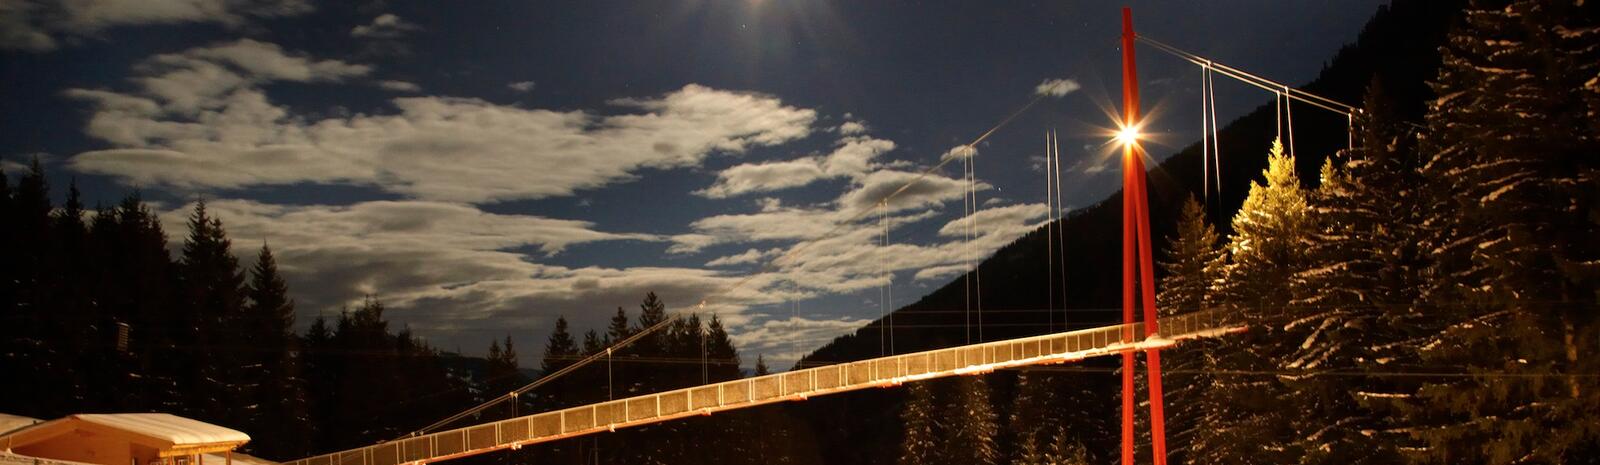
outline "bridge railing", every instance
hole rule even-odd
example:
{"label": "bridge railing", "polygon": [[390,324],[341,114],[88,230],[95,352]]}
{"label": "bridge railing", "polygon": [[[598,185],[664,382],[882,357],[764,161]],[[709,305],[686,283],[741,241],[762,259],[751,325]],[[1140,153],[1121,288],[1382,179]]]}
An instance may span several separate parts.
{"label": "bridge railing", "polygon": [[292,465],[390,465],[419,464],[649,423],[814,396],[940,377],[984,372],[1002,368],[1069,361],[1132,350],[1163,347],[1182,339],[1216,336],[1231,328],[1220,313],[1213,310],[1171,316],[1159,319],[1160,331],[1153,339],[1144,334],[1143,323],[1115,325],[883,357],[796,370],[603,402],[422,435],[288,462]]}

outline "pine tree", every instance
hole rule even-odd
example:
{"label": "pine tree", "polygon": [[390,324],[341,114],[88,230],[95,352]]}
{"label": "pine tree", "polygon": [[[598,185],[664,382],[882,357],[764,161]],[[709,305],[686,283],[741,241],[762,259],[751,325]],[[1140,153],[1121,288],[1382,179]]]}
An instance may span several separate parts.
{"label": "pine tree", "polygon": [[[1304,339],[1305,323],[1293,320],[1294,311],[1287,306],[1292,301],[1289,278],[1307,266],[1305,251],[1314,225],[1294,168],[1295,158],[1285,153],[1282,144],[1275,140],[1269,153],[1264,185],[1253,182],[1249,194],[1232,222],[1234,233],[1228,238],[1229,263],[1225,266],[1222,306],[1234,317],[1252,323],[1252,331],[1217,342],[1210,353],[1217,369],[1233,371],[1277,371],[1281,360]],[[1299,454],[1288,448],[1294,441],[1290,427],[1292,412],[1288,411],[1287,390],[1278,379],[1262,376],[1231,376],[1215,378],[1214,384],[1201,395],[1198,423],[1193,438],[1188,460],[1199,463],[1277,464],[1295,461]]]}
{"label": "pine tree", "polygon": [[[1177,235],[1169,238],[1164,260],[1158,263],[1166,273],[1161,279],[1157,298],[1158,308],[1165,316],[1214,308],[1221,298],[1218,289],[1226,261],[1225,251],[1219,243],[1220,237],[1206,219],[1204,208],[1191,195],[1183,205],[1177,228]],[[1185,463],[1197,428],[1208,410],[1221,411],[1225,406],[1207,404],[1204,393],[1216,381],[1207,373],[1212,368],[1211,355],[1218,348],[1217,341],[1208,338],[1186,342],[1180,350],[1163,351],[1164,399],[1167,414],[1168,460],[1174,463]],[[1148,436],[1148,428],[1139,428],[1141,436]],[[1139,381],[1136,385],[1143,389],[1146,384]]]}
{"label": "pine tree", "polygon": [[251,374],[257,389],[252,394],[255,413],[246,426],[248,431],[261,431],[261,439],[253,442],[251,450],[274,457],[298,457],[311,452],[306,447],[310,437],[307,431],[310,425],[306,386],[302,374],[301,352],[293,331],[295,316],[294,302],[289,298],[287,284],[279,272],[271,249],[263,243],[250,274],[250,282],[246,289],[248,300],[242,320],[245,326],[240,328],[253,334],[252,341],[260,350],[254,361],[261,369]]}
{"label": "pine tree", "polygon": [[1593,463],[1600,454],[1600,430],[1592,413],[1600,410],[1600,387],[1594,378],[1568,375],[1600,372],[1600,360],[1580,354],[1599,340],[1600,256],[1600,164],[1600,131],[1596,131],[1594,87],[1600,68],[1599,4],[1548,0],[1473,1],[1441,51],[1442,62],[1427,117],[1429,159],[1423,170],[1431,209],[1423,241],[1433,261],[1418,311],[1449,323],[1420,344],[1423,363],[1476,376],[1427,381],[1402,407],[1415,437],[1420,441],[1418,462],[1455,463]]}
{"label": "pine tree", "polygon": [[758,358],[756,364],[754,368],[754,376],[764,376],[770,374],[771,372],[767,365],[764,363],[764,355],[758,354]]}
{"label": "pine tree", "polygon": [[706,334],[706,356],[709,361],[709,382],[716,382],[737,379],[741,377],[740,369],[741,361],[729,334],[717,316],[713,314],[707,325]]}
{"label": "pine tree", "polygon": [[1408,312],[1421,284],[1421,255],[1416,245],[1416,229],[1422,222],[1415,189],[1421,182],[1413,134],[1398,118],[1376,78],[1368,90],[1358,132],[1362,144],[1327,161],[1322,168],[1319,187],[1309,196],[1309,205],[1318,219],[1307,253],[1310,264],[1292,278],[1296,305],[1303,310],[1304,326],[1316,328],[1311,343],[1299,346],[1284,359],[1284,367],[1303,374],[1285,379],[1295,411],[1304,412],[1295,421],[1296,450],[1304,451],[1300,463],[1392,463],[1398,460],[1393,422],[1360,404],[1375,393],[1394,393],[1400,388],[1394,379],[1349,376],[1349,370],[1393,370],[1404,363],[1398,349],[1417,335],[1411,329],[1426,326]]}
{"label": "pine tree", "polygon": [[602,351],[608,344],[600,337],[596,331],[591,329],[586,332],[584,336],[583,347],[583,353],[588,354],[593,354]]}
{"label": "pine tree", "polygon": [[[616,314],[611,318],[606,335],[609,341],[619,341],[625,339],[633,334],[633,330],[629,322],[629,318],[623,308],[618,307]],[[609,346],[609,343],[605,345]]]}
{"label": "pine tree", "polygon": [[[9,176],[0,167],[0,372],[14,373],[23,366],[17,356],[19,349],[17,345],[21,338],[22,332],[19,326],[23,319],[18,302],[16,278],[21,271],[15,247],[17,231],[13,205],[13,196]],[[4,383],[0,388],[0,397],[12,399],[20,399],[20,387],[12,383]],[[1,401],[7,411],[20,412],[8,401]]]}
{"label": "pine tree", "polygon": [[1020,371],[1017,376],[1016,389],[1007,427],[1013,442],[1012,464],[1049,464],[1050,446],[1061,432],[1062,422],[1056,415],[1062,410],[1059,399],[1061,383],[1054,382],[1055,378],[1041,371]]}
{"label": "pine tree", "polygon": [[937,459],[940,455],[940,434],[942,429],[936,414],[936,400],[929,381],[908,383],[906,402],[902,408],[900,418],[904,433],[897,464],[906,465],[922,465],[938,463]]}
{"label": "pine tree", "polygon": [[220,219],[210,216],[203,199],[197,201],[189,221],[190,233],[182,248],[179,269],[185,297],[187,340],[180,343],[199,349],[191,351],[184,358],[193,361],[184,380],[190,391],[190,400],[185,410],[198,419],[224,424],[241,425],[248,423],[245,406],[249,404],[248,393],[257,388],[250,379],[249,371],[258,368],[247,362],[246,351],[239,350],[239,342],[244,330],[241,319],[244,302],[243,277]]}
{"label": "pine tree", "polygon": [[92,269],[88,228],[84,220],[85,211],[75,178],[69,184],[64,204],[54,212],[51,243],[53,259],[48,270],[51,287],[50,306],[56,315],[52,318],[50,336],[56,340],[51,351],[60,366],[71,367],[70,373],[58,387],[67,393],[71,405],[83,409],[109,408],[108,402],[98,393],[114,380],[103,378],[115,368],[107,363],[114,360],[114,334],[91,296]]}
{"label": "pine tree", "polygon": [[963,376],[955,380],[955,392],[946,408],[948,421],[943,432],[942,455],[945,463],[958,464],[998,464],[1001,458],[997,443],[999,429],[997,416],[990,401],[988,384],[982,376]]}
{"label": "pine tree", "polygon": [[[558,317],[545,345],[541,368],[543,375],[549,375],[573,364],[578,353],[579,347],[569,331],[568,323],[564,317]],[[559,379],[541,388],[538,394],[544,400],[544,404],[552,408],[567,406],[570,401],[567,387],[577,385],[563,379]],[[597,335],[591,329],[585,338],[593,338]],[[598,345],[598,340],[593,342]],[[593,353],[586,350],[585,353]]]}
{"label": "pine tree", "polygon": [[21,177],[10,203],[12,214],[7,220],[13,235],[10,241],[0,246],[8,249],[9,266],[12,273],[9,282],[15,295],[11,308],[5,309],[11,334],[4,355],[6,361],[2,368],[11,373],[37,372],[41,378],[28,383],[8,383],[7,389],[15,389],[6,399],[0,400],[9,411],[24,415],[50,417],[61,414],[70,407],[70,398],[61,387],[66,384],[65,374],[71,370],[58,356],[52,344],[57,327],[50,315],[51,280],[47,271],[52,259],[51,234],[52,222],[49,188],[41,162],[35,156],[28,172]]}

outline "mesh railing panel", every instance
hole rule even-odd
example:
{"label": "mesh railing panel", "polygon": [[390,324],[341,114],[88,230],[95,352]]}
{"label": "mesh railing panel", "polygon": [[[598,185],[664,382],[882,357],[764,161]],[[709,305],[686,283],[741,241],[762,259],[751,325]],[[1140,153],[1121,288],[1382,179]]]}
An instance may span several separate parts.
{"label": "mesh railing panel", "polygon": [[[430,434],[367,447],[293,461],[285,465],[403,465],[455,455],[650,422],[693,411],[716,411],[732,409],[784,398],[862,388],[928,376],[950,376],[973,368],[982,370],[1054,360],[1075,359],[1129,349],[1126,344],[1146,340],[1142,324],[1103,327],[921,352],[819,367],[635,397]],[[1229,328],[1223,315],[1209,310],[1159,319],[1160,334],[1170,339],[1211,336],[1210,331]]]}

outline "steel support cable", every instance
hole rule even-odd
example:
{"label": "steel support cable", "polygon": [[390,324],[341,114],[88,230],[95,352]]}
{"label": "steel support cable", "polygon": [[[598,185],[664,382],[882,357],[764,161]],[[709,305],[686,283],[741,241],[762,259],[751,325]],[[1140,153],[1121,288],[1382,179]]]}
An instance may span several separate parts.
{"label": "steel support cable", "polygon": [[[883,230],[883,235],[878,236],[878,272],[887,275],[890,268],[888,264],[888,246],[890,246],[890,230],[888,204],[881,200],[878,204],[878,227]],[[888,313],[888,286],[879,286],[878,291],[878,356],[885,356],[886,341],[884,323],[883,319]]]}
{"label": "steel support cable", "polygon": [[[1053,187],[1054,179],[1052,173],[1054,169],[1054,158],[1051,146],[1053,140],[1052,132],[1046,132],[1046,158],[1045,174],[1046,178],[1047,216],[1046,240],[1047,248],[1047,308],[1054,308],[1054,248],[1056,219],[1054,210],[1055,206]],[[1050,331],[1054,331],[1054,312],[1047,312],[1047,321]]]}
{"label": "steel support cable", "polygon": [[[703,309],[707,303],[713,299],[730,293],[741,288],[758,277],[777,269],[779,264],[798,255],[823,239],[830,238],[847,225],[855,223],[872,210],[861,209],[844,221],[836,223],[833,227],[816,237],[805,242],[763,265],[759,270],[729,285],[703,297],[698,306]],[[560,378],[599,359],[602,354],[598,352],[592,356],[541,378],[514,391],[509,396],[519,395]],[[968,144],[963,145],[969,152],[976,152],[976,146],[1036,104],[1048,95],[1039,94]],[[917,176],[882,198],[880,202],[885,204],[944,167],[958,156],[950,156],[922,171]],[[459,419],[480,412],[503,400],[506,396],[502,396],[403,436],[409,437],[424,433]],[[680,316],[676,314],[638,332],[608,348],[606,355],[612,348],[621,348],[662,328]],[[972,156],[974,153],[967,153],[958,157]]]}
{"label": "steel support cable", "polygon": [[1210,169],[1211,157],[1209,143],[1210,134],[1207,113],[1209,106],[1209,95],[1206,89],[1210,66],[1201,64],[1201,101],[1202,129],[1202,139],[1200,143],[1202,150],[1202,194],[1204,204],[1209,205],[1210,177]]}
{"label": "steel support cable", "polygon": [[610,385],[611,374],[610,359],[613,351],[624,347],[666,326],[676,318],[675,316],[657,323],[615,343],[604,350],[592,354],[577,362],[540,378],[503,396],[498,397],[412,432],[402,437],[410,437],[426,433],[460,419],[480,412],[509,398],[513,398],[557,379],[567,374],[577,370],[603,357],[607,359],[608,381],[608,395],[610,395]]}
{"label": "steel support cable", "polygon": [[1220,126],[1216,118],[1216,110],[1217,104],[1214,89],[1214,77],[1211,71],[1212,67],[1209,63],[1205,68],[1206,83],[1206,87],[1205,91],[1210,102],[1209,112],[1212,148],[1214,175],[1217,190],[1221,195],[1222,182],[1220,178],[1221,169],[1220,162],[1220,155],[1219,134]]}
{"label": "steel support cable", "polygon": [[[1056,241],[1057,265],[1061,281],[1060,292],[1062,307],[1062,322],[1063,328],[1067,328],[1069,323],[1065,307],[1068,300],[1067,275],[1065,233],[1065,227],[1064,223],[1055,229],[1055,237],[1051,239]],[[1057,221],[1064,221],[1065,217],[1064,196],[1062,169],[1062,160],[1058,135],[1052,130],[1052,150],[1055,161],[1055,206]]]}
{"label": "steel support cable", "polygon": [[977,251],[977,243],[980,228],[979,217],[980,205],[978,197],[978,188],[976,178],[976,158],[975,154],[969,158],[969,187],[971,191],[972,205],[972,212],[970,226],[970,251],[973,261],[975,300],[975,307],[977,314],[977,328],[978,340],[981,344],[984,340],[983,301],[981,265],[982,261]]}
{"label": "steel support cable", "polygon": [[[1289,153],[1291,158],[1294,158],[1296,153],[1295,150],[1292,113],[1292,106],[1293,100],[1290,99],[1284,103],[1284,108],[1286,120],[1286,127],[1288,138]],[[1289,87],[1285,86],[1283,90],[1287,96]]]}
{"label": "steel support cable", "polygon": [[1159,50],[1202,66],[1208,66],[1220,73],[1246,83],[1274,93],[1285,92],[1281,89],[1287,89],[1287,97],[1333,112],[1342,114],[1361,113],[1359,108],[1308,92],[1290,87],[1285,84],[1256,75],[1177,48],[1140,34],[1134,39],[1152,46]]}

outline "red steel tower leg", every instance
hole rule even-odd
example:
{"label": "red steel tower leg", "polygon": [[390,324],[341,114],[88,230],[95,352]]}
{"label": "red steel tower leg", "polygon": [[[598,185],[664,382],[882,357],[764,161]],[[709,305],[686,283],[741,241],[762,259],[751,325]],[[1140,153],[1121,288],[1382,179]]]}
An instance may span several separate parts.
{"label": "red steel tower leg", "polygon": [[[1140,162],[1133,141],[1123,140],[1124,155],[1122,160],[1123,186],[1123,290],[1122,303],[1125,328],[1122,339],[1127,342],[1134,342],[1132,325],[1136,323],[1134,307],[1135,301],[1137,230],[1137,209],[1135,205],[1138,200],[1136,173],[1143,174],[1137,167]],[[1134,66],[1134,35],[1131,18],[1131,10],[1125,7],[1122,11],[1123,16],[1123,34],[1122,38],[1124,127],[1133,127],[1139,119],[1139,110],[1136,72]],[[1122,353],[1122,386],[1121,465],[1134,465],[1134,416],[1135,412],[1134,373],[1136,366],[1135,354],[1131,351]]]}
{"label": "red steel tower leg", "polygon": [[[1140,306],[1144,309],[1145,335],[1158,334],[1153,274],[1153,266],[1145,169],[1137,140],[1125,140],[1123,161],[1124,183],[1123,311],[1125,324],[1135,324],[1135,282],[1139,283]],[[1141,119],[1134,51],[1135,34],[1132,27],[1131,10],[1125,7],[1122,11],[1123,31],[1122,35],[1124,127],[1137,128]],[[1149,369],[1149,385],[1153,460],[1156,465],[1166,465],[1166,451],[1159,351],[1149,348],[1146,352]],[[1133,352],[1124,352],[1123,357],[1123,385],[1122,464],[1133,464],[1133,455],[1134,373],[1136,362]],[[1126,339],[1132,340],[1131,326],[1123,332]]]}

